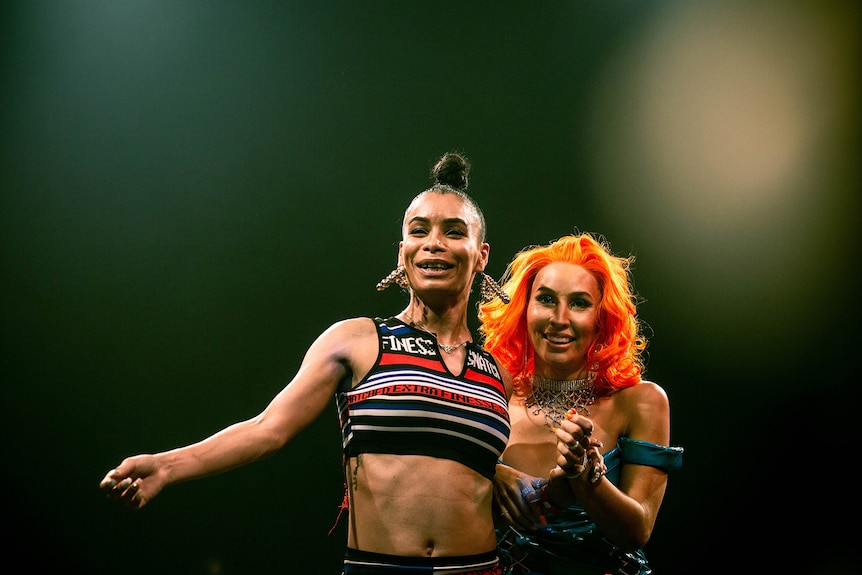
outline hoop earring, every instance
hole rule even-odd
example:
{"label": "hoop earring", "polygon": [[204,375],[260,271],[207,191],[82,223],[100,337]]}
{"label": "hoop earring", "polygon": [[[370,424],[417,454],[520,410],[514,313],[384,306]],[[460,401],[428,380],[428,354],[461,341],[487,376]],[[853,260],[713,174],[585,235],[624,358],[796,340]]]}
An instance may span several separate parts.
{"label": "hoop earring", "polygon": [[504,304],[510,303],[510,297],[492,277],[482,271],[481,275],[480,294],[480,301],[484,304],[490,302],[498,296]]}
{"label": "hoop earring", "polygon": [[377,291],[382,291],[384,290],[394,283],[403,289],[407,290],[409,286],[405,268],[401,265],[399,265],[376,285]]}

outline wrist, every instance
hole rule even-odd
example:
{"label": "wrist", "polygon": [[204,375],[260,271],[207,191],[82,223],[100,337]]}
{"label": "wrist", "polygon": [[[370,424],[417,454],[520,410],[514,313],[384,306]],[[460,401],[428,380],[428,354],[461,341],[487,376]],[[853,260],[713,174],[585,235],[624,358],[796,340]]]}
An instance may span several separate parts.
{"label": "wrist", "polygon": [[582,461],[578,464],[570,465],[563,467],[562,465],[558,465],[567,479],[572,480],[580,478],[588,468],[590,462],[585,452]]}
{"label": "wrist", "polygon": [[539,497],[538,499],[545,511],[551,513],[557,513],[562,510],[552,503],[550,496],[550,482],[545,482],[540,488],[538,492]]}

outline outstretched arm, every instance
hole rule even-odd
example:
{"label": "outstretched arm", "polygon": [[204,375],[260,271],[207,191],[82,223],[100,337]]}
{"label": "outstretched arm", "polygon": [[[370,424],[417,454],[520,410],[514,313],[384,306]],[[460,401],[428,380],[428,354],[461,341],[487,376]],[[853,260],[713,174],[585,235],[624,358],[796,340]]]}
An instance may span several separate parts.
{"label": "outstretched arm", "polygon": [[219,473],[241,466],[271,455],[306,427],[330,404],[340,381],[351,374],[354,363],[352,359],[356,350],[367,341],[367,329],[374,326],[369,320],[353,319],[335,324],[317,338],[308,351],[295,377],[269,404],[260,414],[250,419],[233,424],[201,441],[186,446],[155,454],[143,454],[126,458],[118,466],[107,473],[100,483],[100,488],[106,492],[109,498],[134,509],[142,508],[168,485]]}

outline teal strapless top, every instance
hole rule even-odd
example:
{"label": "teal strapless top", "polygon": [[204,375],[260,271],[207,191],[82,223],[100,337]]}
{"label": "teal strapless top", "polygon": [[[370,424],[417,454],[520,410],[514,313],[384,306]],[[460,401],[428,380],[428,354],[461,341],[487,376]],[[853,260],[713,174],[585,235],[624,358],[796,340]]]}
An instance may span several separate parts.
{"label": "teal strapless top", "polygon": [[[580,505],[575,504],[564,510],[546,516],[547,524],[529,532],[521,532],[511,527],[497,529],[498,549],[505,575],[519,575],[526,572],[535,575],[595,575],[608,573],[626,575],[650,575],[652,571],[642,550],[624,553],[603,537],[595,524]],[[619,485],[622,463],[647,465],[667,471],[678,470],[682,465],[683,447],[668,447],[620,436],[616,445],[602,456],[608,469],[606,476],[614,485]]]}
{"label": "teal strapless top", "polygon": [[620,437],[616,446],[602,456],[608,469],[607,477],[615,485],[619,486],[620,470],[620,464],[624,462],[652,466],[667,471],[677,470],[682,466],[683,447],[668,447],[625,437]]}

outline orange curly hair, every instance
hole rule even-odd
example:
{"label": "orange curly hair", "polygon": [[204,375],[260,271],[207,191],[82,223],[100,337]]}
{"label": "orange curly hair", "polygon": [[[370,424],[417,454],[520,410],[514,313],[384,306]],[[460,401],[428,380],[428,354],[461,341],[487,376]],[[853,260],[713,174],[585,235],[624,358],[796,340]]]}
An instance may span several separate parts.
{"label": "orange curly hair", "polygon": [[526,309],[533,282],[539,270],[550,263],[565,262],[582,266],[596,278],[602,297],[597,307],[596,339],[587,354],[587,365],[595,367],[597,392],[601,395],[639,383],[645,367],[643,356],[647,342],[636,314],[636,299],[630,281],[630,270],[635,256],[623,257],[614,256],[605,238],[587,233],[564,236],[549,244],[541,246],[530,246],[521,250],[509,264],[502,278],[502,286],[512,301],[505,305],[498,297],[479,306],[480,331],[483,337],[484,345],[513,375],[517,393],[529,395],[529,377],[534,368],[533,351],[526,330]]}

